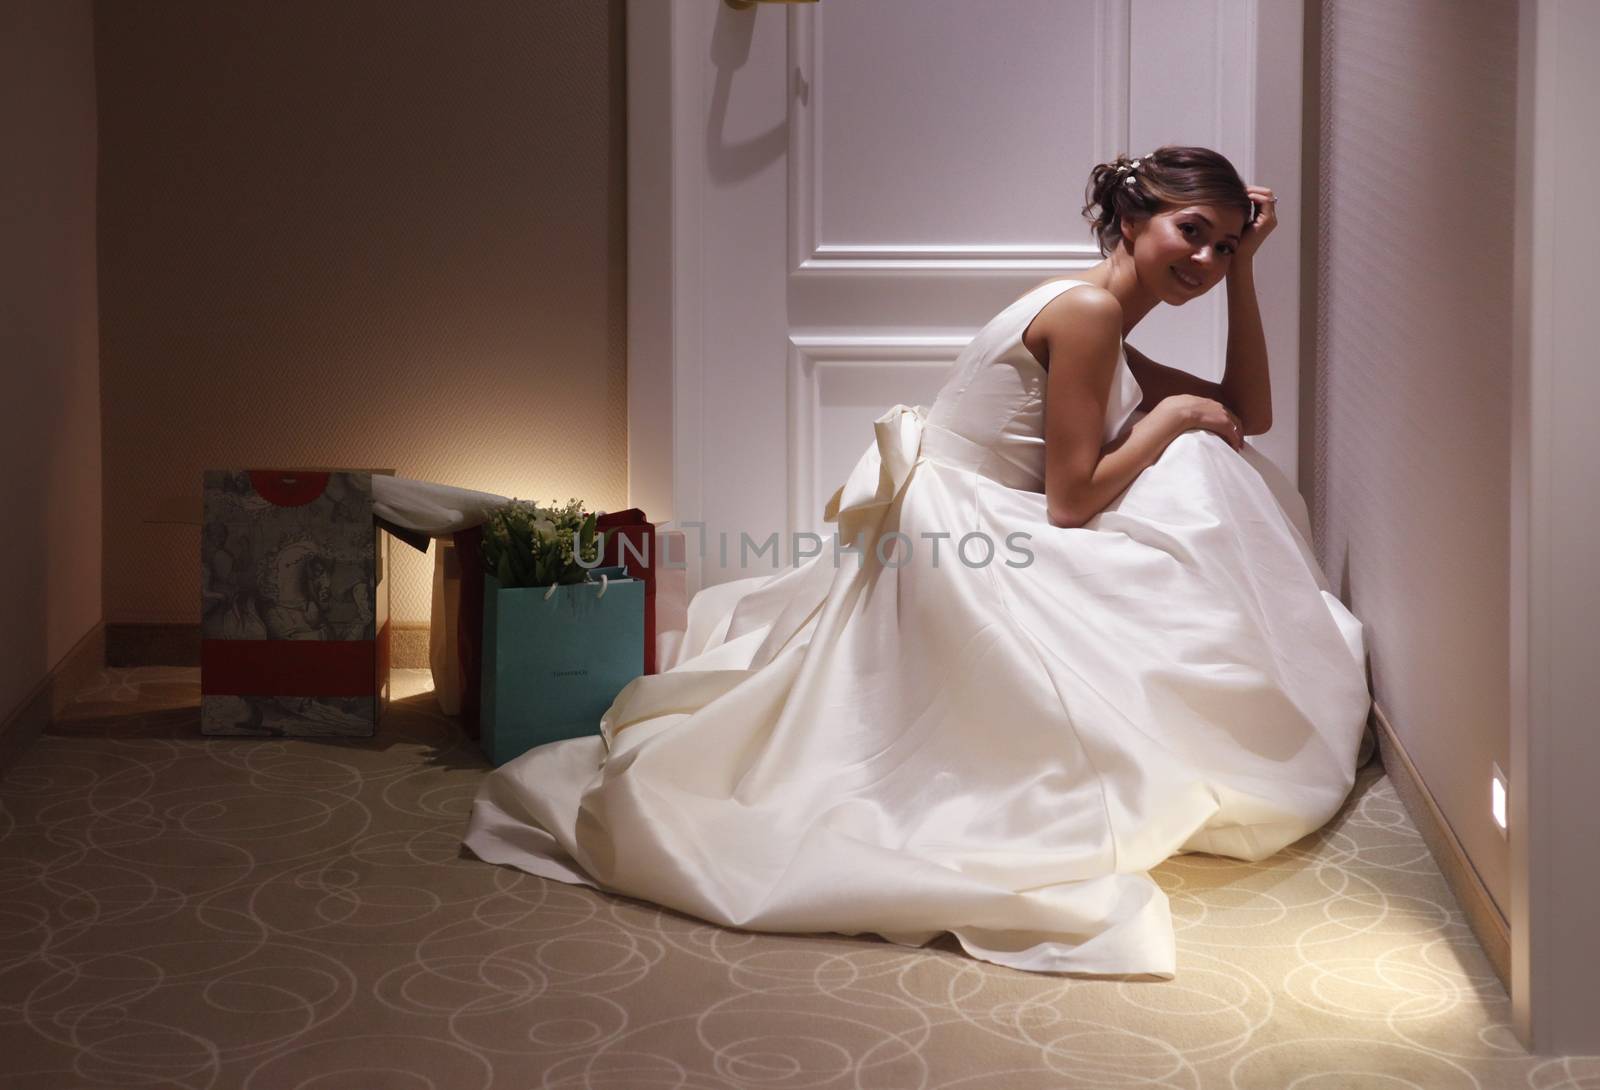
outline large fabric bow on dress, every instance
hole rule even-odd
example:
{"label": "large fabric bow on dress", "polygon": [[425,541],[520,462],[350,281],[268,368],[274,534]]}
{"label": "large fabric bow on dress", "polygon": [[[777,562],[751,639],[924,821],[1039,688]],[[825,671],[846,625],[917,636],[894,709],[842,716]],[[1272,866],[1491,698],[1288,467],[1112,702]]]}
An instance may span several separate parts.
{"label": "large fabric bow on dress", "polygon": [[[838,550],[851,547],[867,551],[876,547],[878,530],[890,505],[900,496],[920,458],[928,408],[896,404],[874,421],[875,439],[825,506],[824,521],[837,524],[838,548],[826,548],[798,569],[786,573],[785,602],[747,666],[740,669],[677,671],[640,677],[623,688],[601,721],[600,734],[609,750],[618,732],[640,720],[689,711],[724,695],[773,660],[816,617],[837,578],[859,579],[862,565],[854,564],[844,571],[836,561]],[[737,631],[740,621],[737,615],[730,621],[730,631]],[[839,602],[847,606],[851,596],[842,596]],[[757,602],[759,596],[751,594],[746,601]]]}
{"label": "large fabric bow on dress", "polygon": [[[838,488],[825,506],[824,521],[837,524],[837,536],[843,544],[860,544],[867,548],[874,547],[871,531],[904,488],[919,457],[928,411],[926,407],[897,404],[874,421],[875,443],[864,452],[842,486]],[[856,540],[864,531],[867,538],[863,541]]]}

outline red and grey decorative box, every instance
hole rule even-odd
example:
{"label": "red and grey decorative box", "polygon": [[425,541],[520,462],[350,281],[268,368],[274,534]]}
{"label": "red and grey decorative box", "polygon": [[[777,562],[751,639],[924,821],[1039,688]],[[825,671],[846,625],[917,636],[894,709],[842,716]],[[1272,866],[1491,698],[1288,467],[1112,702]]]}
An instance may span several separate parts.
{"label": "red and grey decorative box", "polygon": [[202,734],[238,736],[372,736],[389,696],[389,596],[386,537],[375,522],[370,471],[214,470],[204,473],[201,652]]}

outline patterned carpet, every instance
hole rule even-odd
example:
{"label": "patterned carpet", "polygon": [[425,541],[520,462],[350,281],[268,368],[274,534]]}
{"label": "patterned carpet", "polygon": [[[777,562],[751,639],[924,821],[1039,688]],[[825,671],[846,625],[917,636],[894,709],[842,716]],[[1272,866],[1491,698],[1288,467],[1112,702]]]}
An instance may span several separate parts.
{"label": "patterned carpet", "polygon": [[1507,1030],[1508,1002],[1380,768],[1369,766],[1338,819],[1265,865],[1194,856],[1175,859],[1158,872],[1179,920],[1179,977],[1174,981],[1079,979],[1021,973],[969,959],[946,937],[919,951],[864,937],[750,934],[713,927],[653,906],[482,864],[459,850],[458,835],[485,762],[427,695],[425,672],[397,672],[398,700],[376,740],[361,743],[200,739],[195,670],[111,670],[0,780],[0,1088],[152,1087],[326,1090],[543,1088],[1201,1088],[1600,1088],[1600,1060],[1527,1058]]}

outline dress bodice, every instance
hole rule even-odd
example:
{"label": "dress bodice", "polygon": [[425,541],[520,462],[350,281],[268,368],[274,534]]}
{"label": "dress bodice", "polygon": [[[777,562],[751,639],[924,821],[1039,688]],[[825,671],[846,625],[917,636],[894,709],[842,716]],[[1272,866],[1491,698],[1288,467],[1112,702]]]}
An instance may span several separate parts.
{"label": "dress bodice", "polygon": [[[967,467],[1014,487],[1034,491],[1044,490],[1044,413],[1047,373],[1021,339],[1033,318],[1057,295],[1088,282],[1069,279],[1042,284],[997,313],[976,335],[957,360],[929,410],[922,448],[925,456]],[[1108,400],[1102,443],[1109,443],[1123,432],[1144,396],[1128,365],[1125,350],[1119,346],[1118,364]]]}

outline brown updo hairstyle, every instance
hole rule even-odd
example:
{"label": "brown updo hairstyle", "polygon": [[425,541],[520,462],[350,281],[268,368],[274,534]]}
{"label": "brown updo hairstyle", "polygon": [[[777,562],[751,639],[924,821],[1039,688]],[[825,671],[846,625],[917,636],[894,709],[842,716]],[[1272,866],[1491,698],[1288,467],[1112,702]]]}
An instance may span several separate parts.
{"label": "brown updo hairstyle", "polygon": [[1137,169],[1126,170],[1134,160],[1125,154],[1093,168],[1087,188],[1083,216],[1088,219],[1102,255],[1108,255],[1121,245],[1124,222],[1146,220],[1165,208],[1196,204],[1238,208],[1248,224],[1255,212],[1244,182],[1229,160],[1218,152],[1202,147],[1165,145],[1140,158]]}

